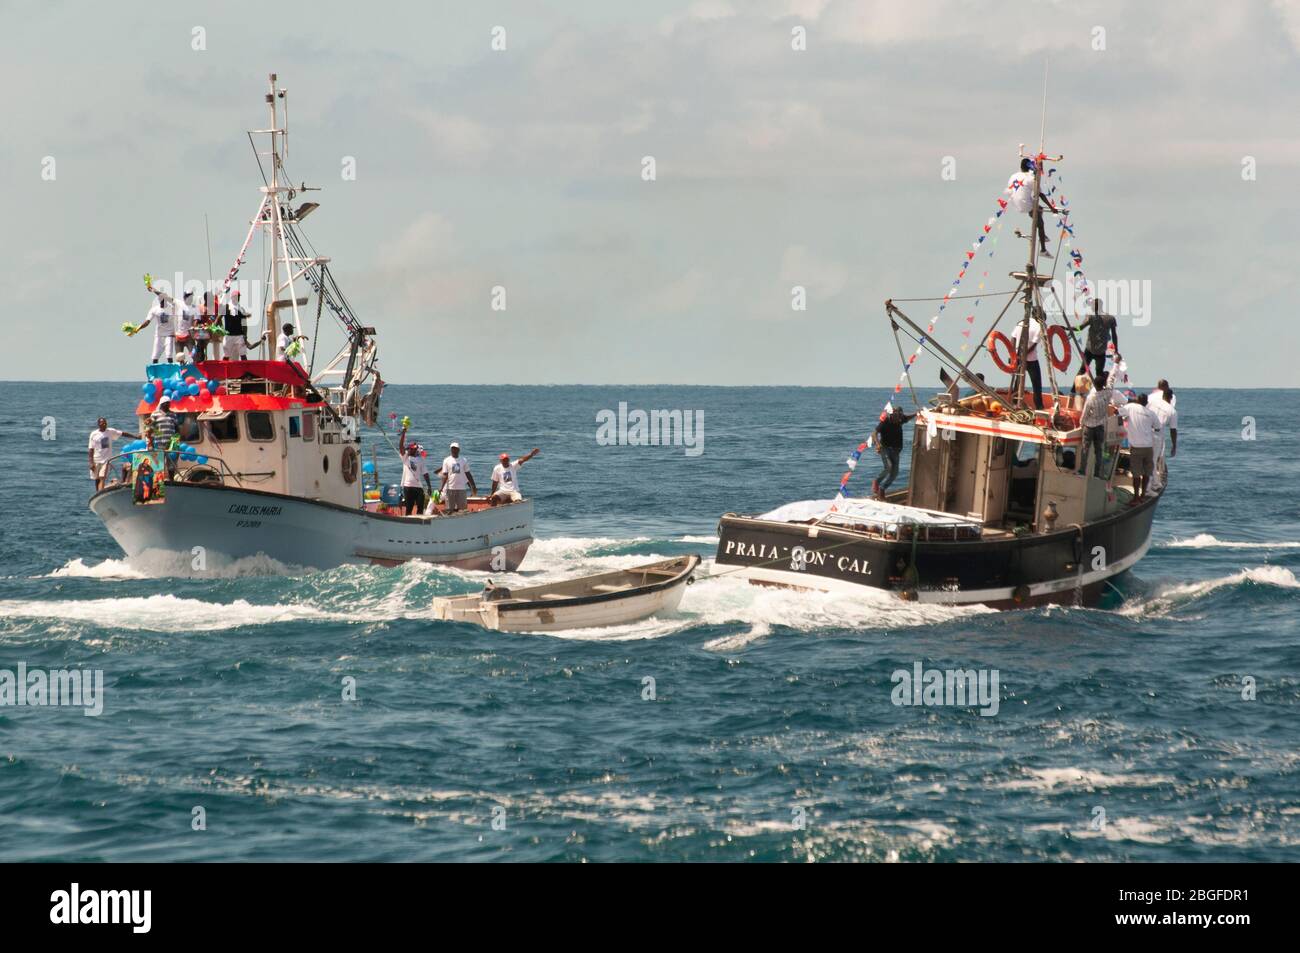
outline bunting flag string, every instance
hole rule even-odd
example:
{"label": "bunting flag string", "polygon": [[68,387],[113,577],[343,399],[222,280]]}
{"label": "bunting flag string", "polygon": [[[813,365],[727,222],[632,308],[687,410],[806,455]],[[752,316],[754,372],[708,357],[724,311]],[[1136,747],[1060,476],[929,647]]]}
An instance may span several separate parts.
{"label": "bunting flag string", "polygon": [[[917,359],[968,272],[974,260],[989,238],[987,257],[993,257],[1002,225],[1000,220],[1010,205],[1006,198],[998,197],[996,210],[984,223],[969,250],[965,251],[956,276],[926,328],[926,333],[922,335],[913,354],[904,362],[901,374],[893,390],[893,395],[899,395],[908,377],[912,365]],[[849,457],[849,467],[842,476],[836,498],[840,500],[849,496],[847,487],[862,452],[874,443],[869,436]],[[880,414],[879,420],[883,422],[892,408],[892,397]],[[973,314],[967,317],[967,323],[973,324],[974,318]],[[1009,194],[1013,188],[1009,185],[1002,194]],[[980,281],[978,290],[984,290],[984,282]],[[960,349],[966,351],[969,344],[963,344]],[[982,278],[988,278],[988,271],[983,271]],[[969,331],[964,331],[963,336],[969,338]],[[978,306],[980,299],[976,297],[974,305]]]}

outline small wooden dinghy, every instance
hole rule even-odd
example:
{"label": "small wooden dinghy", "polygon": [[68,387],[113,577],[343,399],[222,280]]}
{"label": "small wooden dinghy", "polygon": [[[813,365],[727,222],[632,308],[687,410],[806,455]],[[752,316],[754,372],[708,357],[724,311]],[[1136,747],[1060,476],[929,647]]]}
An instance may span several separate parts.
{"label": "small wooden dinghy", "polygon": [[693,555],[544,585],[512,590],[489,583],[482,592],[463,596],[435,599],[433,606],[435,617],[441,620],[470,622],[501,631],[516,632],[553,631],[624,624],[676,609],[701,557]]}

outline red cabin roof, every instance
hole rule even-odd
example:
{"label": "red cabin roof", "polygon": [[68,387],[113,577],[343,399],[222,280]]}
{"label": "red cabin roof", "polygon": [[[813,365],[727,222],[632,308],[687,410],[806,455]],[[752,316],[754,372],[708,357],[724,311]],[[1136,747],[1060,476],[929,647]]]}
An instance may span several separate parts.
{"label": "red cabin roof", "polygon": [[276,383],[298,386],[303,386],[310,378],[297,362],[257,360],[229,361],[201,361],[197,366],[206,378],[217,380],[238,379],[246,375],[256,378],[261,378]]}

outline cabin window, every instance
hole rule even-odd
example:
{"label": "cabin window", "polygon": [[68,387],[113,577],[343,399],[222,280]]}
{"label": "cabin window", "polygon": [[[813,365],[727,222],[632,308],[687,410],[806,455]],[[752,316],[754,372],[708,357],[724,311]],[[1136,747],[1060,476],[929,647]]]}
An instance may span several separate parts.
{"label": "cabin window", "polygon": [[250,411],[245,413],[248,432],[248,436],[251,441],[265,442],[275,439],[275,429],[269,412],[262,411],[256,412]]}
{"label": "cabin window", "polygon": [[187,443],[193,444],[201,442],[202,436],[202,429],[197,414],[191,413],[177,414],[177,433],[181,440]]}
{"label": "cabin window", "polygon": [[314,411],[303,412],[302,419],[302,439],[309,441],[315,441],[316,437],[316,430],[315,426],[316,420],[316,415]]}
{"label": "cabin window", "polygon": [[296,415],[292,415],[288,417],[289,429],[289,437],[297,438],[301,436],[300,425],[300,417]]}
{"label": "cabin window", "polygon": [[215,440],[219,442],[237,442],[239,438],[238,418],[235,413],[227,413],[208,421],[209,427]]}

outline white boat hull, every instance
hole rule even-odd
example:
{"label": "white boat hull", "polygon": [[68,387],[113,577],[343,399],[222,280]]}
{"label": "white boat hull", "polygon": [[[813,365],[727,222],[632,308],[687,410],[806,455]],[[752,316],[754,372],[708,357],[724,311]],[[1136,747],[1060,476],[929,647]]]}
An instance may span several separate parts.
{"label": "white boat hull", "polygon": [[529,500],[454,515],[430,518],[400,517],[278,494],[220,486],[169,483],[164,503],[134,504],[129,486],[113,487],[92,497],[90,506],[129,558],[157,554],[170,558],[179,574],[201,575],[221,562],[264,556],[291,567],[328,568],[350,564],[395,565],[415,559],[464,569],[502,572],[517,569],[532,541],[533,505]]}

